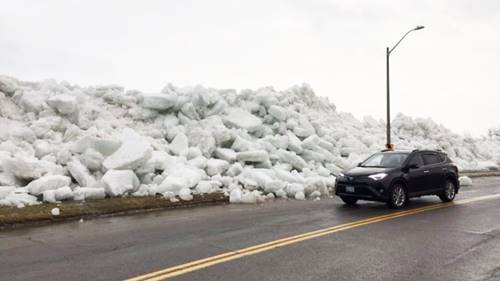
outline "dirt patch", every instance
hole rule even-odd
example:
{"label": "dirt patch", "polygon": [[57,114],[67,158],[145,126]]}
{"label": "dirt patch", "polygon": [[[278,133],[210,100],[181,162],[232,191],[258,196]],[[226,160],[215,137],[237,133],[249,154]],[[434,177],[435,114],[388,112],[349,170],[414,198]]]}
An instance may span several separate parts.
{"label": "dirt patch", "polygon": [[471,178],[486,177],[499,177],[500,175],[500,171],[476,171],[472,172],[460,172],[459,175],[462,176],[467,176]]}
{"label": "dirt patch", "polygon": [[[0,207],[0,228],[13,227],[17,225],[53,222],[107,215],[119,215],[156,210],[214,204],[228,202],[228,197],[221,193],[211,193],[213,194],[195,195],[192,201],[185,201],[173,202],[160,196],[135,197],[117,198],[110,198],[98,200],[91,200],[83,202],[73,201],[69,201],[56,204],[48,203],[21,208],[11,207]],[[55,216],[51,215],[51,210],[56,207],[60,209],[60,216]]]}

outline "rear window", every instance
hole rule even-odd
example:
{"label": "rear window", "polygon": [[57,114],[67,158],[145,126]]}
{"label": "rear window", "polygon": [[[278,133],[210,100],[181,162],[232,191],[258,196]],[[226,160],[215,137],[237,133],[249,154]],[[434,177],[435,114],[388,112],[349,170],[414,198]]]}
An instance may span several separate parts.
{"label": "rear window", "polygon": [[440,163],[443,161],[439,155],[438,154],[430,153],[426,153],[422,155],[425,165],[430,165]]}

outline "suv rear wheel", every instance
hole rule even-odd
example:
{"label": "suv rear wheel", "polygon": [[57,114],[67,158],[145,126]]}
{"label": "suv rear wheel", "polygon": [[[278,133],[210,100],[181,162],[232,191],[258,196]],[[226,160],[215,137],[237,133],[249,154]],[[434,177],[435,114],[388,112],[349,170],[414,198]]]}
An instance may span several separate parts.
{"label": "suv rear wheel", "polygon": [[349,197],[341,197],[341,199],[345,204],[350,205],[355,205],[357,203],[358,199]]}
{"label": "suv rear wheel", "polygon": [[397,183],[392,186],[390,193],[389,200],[387,203],[391,208],[398,209],[402,208],[406,206],[408,202],[408,198],[405,186],[401,183]]}
{"label": "suv rear wheel", "polygon": [[438,195],[440,199],[444,202],[449,202],[453,201],[456,195],[456,189],[455,185],[451,180],[447,180],[446,182],[446,186],[444,191]]}

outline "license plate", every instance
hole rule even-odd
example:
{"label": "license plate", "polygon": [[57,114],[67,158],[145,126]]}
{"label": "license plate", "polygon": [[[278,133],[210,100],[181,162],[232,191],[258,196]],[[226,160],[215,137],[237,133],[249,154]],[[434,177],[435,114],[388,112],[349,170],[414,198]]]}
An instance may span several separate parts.
{"label": "license plate", "polygon": [[353,186],[346,186],[346,192],[355,192],[355,187]]}

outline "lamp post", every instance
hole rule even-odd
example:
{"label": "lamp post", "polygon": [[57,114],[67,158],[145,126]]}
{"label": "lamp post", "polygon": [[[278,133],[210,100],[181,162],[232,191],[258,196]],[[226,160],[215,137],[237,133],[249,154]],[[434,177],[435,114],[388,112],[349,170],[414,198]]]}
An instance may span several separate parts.
{"label": "lamp post", "polygon": [[393,143],[392,145],[391,140],[390,107],[390,92],[389,63],[389,59],[390,55],[394,50],[406,36],[410,33],[424,28],[424,26],[418,26],[406,32],[403,36],[392,48],[387,47],[386,50],[386,72],[387,94],[387,99],[386,97],[387,105],[387,123],[386,121],[387,127],[386,131],[387,137],[386,148],[389,149],[393,149]]}

